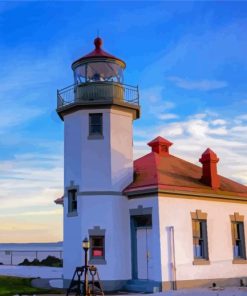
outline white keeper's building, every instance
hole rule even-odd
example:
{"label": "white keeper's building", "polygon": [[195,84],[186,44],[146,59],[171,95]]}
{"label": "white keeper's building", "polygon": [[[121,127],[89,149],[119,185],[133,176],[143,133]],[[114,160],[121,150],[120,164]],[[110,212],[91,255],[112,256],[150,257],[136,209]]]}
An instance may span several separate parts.
{"label": "white keeper's building", "polygon": [[133,156],[133,133],[132,122],[140,117],[140,109],[138,88],[123,84],[123,72],[125,68],[125,62],[102,50],[102,39],[95,38],[95,49],[72,64],[75,82],[73,86],[58,91],[58,101],[57,112],[64,123],[64,196],[55,202],[64,204],[64,285],[68,286],[76,266],[81,266],[84,262],[84,254],[82,248],[82,241],[86,236],[90,238],[91,248],[89,254],[90,263],[97,266],[105,290],[119,290],[124,289],[142,291],[164,290],[186,287],[210,286],[213,282],[219,285],[239,285],[240,280],[247,277],[246,239],[247,235],[247,187],[217,174],[217,155],[208,148],[200,157],[201,167],[174,156],[170,152],[172,143],[160,136],[149,142],[150,153],[134,161]]}

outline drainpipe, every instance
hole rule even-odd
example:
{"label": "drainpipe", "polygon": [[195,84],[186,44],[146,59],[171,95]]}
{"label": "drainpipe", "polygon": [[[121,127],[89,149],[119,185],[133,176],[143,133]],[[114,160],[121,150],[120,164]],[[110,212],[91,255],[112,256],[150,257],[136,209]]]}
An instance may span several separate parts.
{"label": "drainpipe", "polygon": [[171,248],[172,254],[171,258],[172,274],[172,288],[173,290],[177,290],[177,286],[176,273],[176,269],[175,252],[175,248],[174,231],[174,226],[170,226],[171,244]]}

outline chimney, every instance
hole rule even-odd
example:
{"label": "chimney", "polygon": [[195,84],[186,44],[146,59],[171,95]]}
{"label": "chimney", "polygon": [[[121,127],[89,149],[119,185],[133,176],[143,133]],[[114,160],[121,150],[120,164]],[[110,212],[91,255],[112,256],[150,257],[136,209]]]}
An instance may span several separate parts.
{"label": "chimney", "polygon": [[170,155],[169,152],[169,148],[173,143],[159,136],[147,144],[152,148],[152,152],[158,153],[158,154],[162,156],[166,156]]}
{"label": "chimney", "polygon": [[219,159],[215,153],[209,148],[202,154],[202,155],[200,159],[199,160],[202,164],[202,174],[201,181],[205,184],[212,187],[214,189],[218,189],[220,186],[220,181],[219,177],[217,173],[217,164],[219,160]]}

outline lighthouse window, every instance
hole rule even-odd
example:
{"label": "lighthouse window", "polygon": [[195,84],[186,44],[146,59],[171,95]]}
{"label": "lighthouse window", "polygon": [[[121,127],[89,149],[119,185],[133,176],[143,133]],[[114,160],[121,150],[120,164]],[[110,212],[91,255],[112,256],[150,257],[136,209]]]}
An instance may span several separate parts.
{"label": "lighthouse window", "polygon": [[105,237],[103,236],[90,236],[91,252],[90,256],[91,258],[89,259],[104,259],[105,255]]}
{"label": "lighthouse window", "polygon": [[233,256],[233,263],[236,264],[242,263],[246,263],[246,250],[245,239],[244,220],[244,216],[239,214],[240,213],[236,212],[232,215],[230,215],[231,225],[232,238]]}
{"label": "lighthouse window", "polygon": [[103,118],[102,113],[92,113],[90,114],[89,115],[89,136],[95,135],[98,136],[102,136],[103,134]]}
{"label": "lighthouse window", "polygon": [[210,264],[209,258],[208,247],[207,225],[207,213],[201,211],[201,210],[197,209],[195,212],[191,212],[192,223],[193,245],[193,250],[194,258],[193,265],[204,264]]}
{"label": "lighthouse window", "polygon": [[207,225],[206,220],[198,220],[194,219],[192,220],[193,238],[193,246],[194,258],[197,259],[208,259],[208,252],[207,233]]}
{"label": "lighthouse window", "polygon": [[232,228],[233,246],[233,255],[234,259],[246,259],[245,250],[244,230],[244,227],[243,222],[234,222],[236,221],[232,222]]}
{"label": "lighthouse window", "polygon": [[77,196],[76,192],[77,193],[76,189],[73,189],[68,191],[68,211],[69,213],[74,212],[78,211],[77,210]]}

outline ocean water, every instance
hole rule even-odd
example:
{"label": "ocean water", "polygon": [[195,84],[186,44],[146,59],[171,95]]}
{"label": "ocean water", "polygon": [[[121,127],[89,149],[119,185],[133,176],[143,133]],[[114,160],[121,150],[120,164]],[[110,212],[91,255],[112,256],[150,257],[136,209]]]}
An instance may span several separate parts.
{"label": "ocean water", "polygon": [[39,260],[43,260],[49,256],[53,256],[62,259],[63,255],[63,249],[62,242],[58,242],[56,243],[0,243],[0,263],[7,265],[17,265],[27,258],[30,262],[31,261],[36,258]]}

